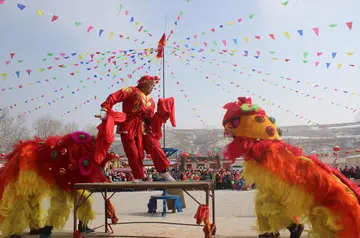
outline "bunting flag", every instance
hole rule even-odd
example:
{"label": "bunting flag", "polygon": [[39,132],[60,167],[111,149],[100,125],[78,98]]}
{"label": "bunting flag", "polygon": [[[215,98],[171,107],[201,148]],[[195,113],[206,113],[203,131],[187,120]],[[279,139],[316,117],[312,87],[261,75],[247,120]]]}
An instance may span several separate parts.
{"label": "bunting flag", "polygon": [[75,111],[75,110],[79,110],[80,108],[84,107],[84,105],[90,104],[92,102],[96,101],[97,97],[96,99],[96,95],[92,96],[94,97],[91,97],[85,101],[76,106],[61,114],[61,117],[66,116],[64,115],[69,114]]}
{"label": "bunting flag", "polygon": [[129,16],[130,14],[128,10],[124,8],[122,4],[121,5],[120,3],[119,10],[118,14],[123,13],[126,17],[130,17],[129,21],[130,23],[134,23],[137,28],[138,26],[138,32],[148,33],[146,34],[151,37],[152,37],[152,35],[139,21],[135,20],[136,19],[132,16]]}
{"label": "bunting flag", "polygon": [[[305,84],[309,86],[313,86],[315,88],[324,88],[322,89],[327,90],[329,89],[334,91],[335,92],[339,92],[347,94],[351,96],[353,95],[360,96],[360,93],[352,92],[346,89],[341,89],[335,88],[331,89],[331,87],[325,86],[321,86],[318,84],[311,83],[307,81],[295,80],[294,80],[290,77],[279,76],[281,77],[279,78],[289,81],[293,81],[293,82]],[[259,72],[264,73],[264,75],[268,76],[272,75],[271,73],[267,73],[262,71],[263,70],[259,70],[252,68],[247,68],[246,66],[242,66],[243,69],[254,70],[258,71]],[[235,68],[239,66],[240,65],[234,64],[231,66]],[[196,58],[195,55],[191,55],[192,58]],[[219,62],[215,65],[220,66]],[[182,50],[182,54],[185,54],[184,50],[183,52]],[[175,50],[179,50],[180,49],[174,48]],[[202,58],[205,59],[207,58],[203,56]],[[236,70],[237,69],[233,69],[234,73]],[[215,61],[216,61],[216,59],[212,59]]]}
{"label": "bunting flag", "polygon": [[[312,126],[316,125],[317,126],[321,126],[318,123],[303,116],[298,113],[292,111],[283,107],[272,101],[264,97],[258,95],[254,93],[249,90],[244,88],[237,84],[235,84],[236,88],[236,89],[240,89],[250,94],[254,97],[255,96],[256,96],[262,101],[277,108],[285,111],[285,112],[293,114],[297,119],[306,121],[308,125],[312,125]],[[211,81],[217,86],[222,87],[222,85],[214,79],[207,76],[204,78]],[[212,77],[214,77],[216,73],[212,73]],[[219,76],[216,78],[220,79],[221,77]],[[188,66],[193,65],[189,63]],[[198,72],[202,73],[201,71]],[[230,91],[228,90],[227,90],[228,92]]]}
{"label": "bunting flag", "polygon": [[[332,63],[330,62],[310,61],[306,59],[309,53],[310,52],[304,52],[303,55],[304,59],[300,60],[295,60],[291,59],[288,57],[282,58],[282,59],[275,56],[274,57],[275,51],[271,50],[272,51],[264,51],[267,53],[272,55],[271,59],[275,61],[288,63],[289,62],[302,62],[300,63],[311,65],[315,67],[313,68],[320,68],[317,66],[322,65],[328,69],[332,67]],[[172,48],[176,49],[179,49],[183,51],[206,52],[215,53],[222,54],[220,55],[228,54],[231,56],[235,56],[238,51],[239,50],[230,50],[224,49],[217,51],[214,49],[209,49],[205,50],[204,48],[196,49],[198,48],[189,48],[188,45],[183,45],[187,48],[184,48],[180,49],[178,44]],[[243,50],[244,54],[241,55],[245,57],[251,56],[257,59],[260,59],[261,50],[256,50],[254,54],[250,55],[249,51],[247,50]],[[360,65],[352,64],[336,63],[338,64],[334,64],[339,71],[342,67],[342,66],[346,65],[351,68],[360,68]],[[354,52],[344,52],[345,55],[352,56],[356,53]],[[333,60],[338,54],[337,52],[332,52],[331,56]],[[317,56],[323,55],[323,53],[321,52],[316,52]]]}
{"label": "bunting flag", "polygon": [[[49,13],[39,9],[35,9],[37,10],[33,10],[40,16],[43,17],[47,16],[51,19],[49,20],[51,23],[58,22],[59,17],[60,19],[64,18],[57,15],[58,14]],[[120,37],[118,38],[121,39],[131,40],[134,42],[140,41],[136,38],[131,38],[130,36],[126,36],[122,33],[116,33],[116,31],[106,31],[109,36],[110,41],[115,34]],[[85,26],[87,33],[93,32],[92,31],[92,30],[99,29],[98,33],[99,31],[100,33],[100,29],[103,29],[105,32],[104,28],[100,27],[98,28],[92,25],[88,25],[86,26]],[[17,3],[16,6],[20,11],[24,11],[28,9],[30,7],[20,3]],[[81,26],[86,25],[86,24],[76,21],[72,21],[75,25],[76,27],[81,28]],[[147,32],[149,36],[152,36],[151,33],[139,26],[140,23],[134,20],[133,22],[142,29],[143,32]],[[14,4],[14,2],[10,1],[6,1],[6,4]],[[126,10],[125,15],[128,15],[128,12]],[[103,35],[102,33],[100,36]],[[141,43],[144,44],[145,42]],[[132,19],[134,19],[133,16]]]}
{"label": "bunting flag", "polygon": [[[314,100],[316,99],[317,100],[325,101],[327,100],[322,98],[306,93],[302,92],[298,90],[290,88],[280,84],[269,81],[265,79],[260,79],[264,82],[269,82],[269,85],[282,87],[280,88],[285,89],[287,89],[297,94],[305,97],[309,97]],[[358,113],[358,109],[354,108],[350,106],[345,106],[340,104],[333,101],[327,101],[331,104],[350,111],[353,113]],[[263,73],[260,71],[255,70],[257,69],[252,69],[251,71],[258,74],[259,75],[261,75]],[[194,64],[192,58],[192,62],[186,64],[190,65]],[[245,75],[243,72],[240,72],[240,74]],[[201,60],[202,62],[206,62],[205,60]],[[206,79],[210,78],[208,77],[210,76],[206,76]],[[231,82],[231,84],[236,84],[233,82]],[[236,70],[233,70],[233,72],[236,72]],[[247,76],[253,76],[248,74]],[[213,83],[216,83],[214,80],[213,81]],[[193,68],[196,70],[197,70],[197,68]],[[219,66],[221,65],[216,65]],[[215,74],[214,72],[213,75]]]}
{"label": "bunting flag", "polygon": [[[329,29],[337,28],[338,25],[343,26],[350,30],[353,30],[354,22],[352,21],[342,23],[338,24],[329,24],[326,28],[325,26],[319,27],[314,27],[308,30],[300,29],[295,30],[297,31],[291,32],[287,32],[277,33],[271,32],[265,35],[260,35],[260,34],[252,36],[236,37],[238,38],[231,39],[236,46],[240,39],[243,39],[247,44],[250,39],[260,40],[265,38],[275,40],[284,35],[287,39],[291,39],[293,35],[294,36],[299,36],[301,37],[313,35],[317,37],[320,36],[320,29]],[[224,26],[222,23],[220,26],[214,27],[207,31],[203,31],[202,33],[194,34],[193,36],[189,36],[184,39],[178,41],[173,43],[173,45],[180,44],[187,42],[191,40],[197,40],[198,37],[206,35],[207,32],[214,33],[218,31],[216,30],[223,28]],[[236,19],[238,20],[231,21],[226,25],[231,26],[236,22],[240,23],[244,20],[241,18]],[[207,45],[207,42],[195,42],[194,45],[202,44]],[[249,17],[250,21],[251,20],[250,16],[254,15],[252,13]]]}
{"label": "bunting flag", "polygon": [[[191,102],[189,98],[187,93],[186,93],[184,89],[181,85],[181,84],[180,80],[178,80],[174,72],[171,72],[171,78],[175,80],[173,81],[176,81],[176,86],[179,87],[180,87],[180,92],[184,95],[184,99],[188,102],[190,103]],[[195,108],[192,108],[192,111],[195,115],[197,119],[201,122],[202,126],[204,126],[206,125],[204,121],[200,115],[199,111]]]}
{"label": "bunting flag", "polygon": [[166,44],[166,36],[164,32],[161,38],[158,43],[157,52],[157,56],[155,57],[159,58],[163,58],[164,54],[164,48]]}
{"label": "bunting flag", "polygon": [[[183,14],[183,10],[180,10],[180,11],[173,25],[172,24],[172,29],[170,31],[170,33],[169,33],[167,38],[166,41],[170,41],[169,40],[174,33],[175,28],[178,26],[178,22],[179,22]],[[190,1],[191,0],[186,0],[186,3],[189,3]]]}

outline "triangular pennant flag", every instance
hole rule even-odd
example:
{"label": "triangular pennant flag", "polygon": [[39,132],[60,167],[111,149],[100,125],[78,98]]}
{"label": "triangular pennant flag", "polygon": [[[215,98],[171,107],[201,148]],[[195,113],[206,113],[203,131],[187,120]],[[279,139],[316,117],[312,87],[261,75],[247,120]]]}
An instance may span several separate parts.
{"label": "triangular pennant flag", "polygon": [[288,1],[281,3],[282,5],[287,6],[287,4],[290,2]]}
{"label": "triangular pennant flag", "polygon": [[9,65],[11,61],[5,61],[5,64],[8,65]]}
{"label": "triangular pennant flag", "polygon": [[303,54],[304,58],[307,58],[308,54],[308,52],[304,52]]}
{"label": "triangular pennant flag", "polygon": [[89,26],[87,30],[87,34],[88,33],[94,28],[93,26]]}
{"label": "triangular pennant flag", "polygon": [[332,63],[326,63],[326,67],[329,68],[331,64]]}
{"label": "triangular pennant flag", "polygon": [[77,26],[80,26],[82,24],[79,22],[75,22],[76,27]]}
{"label": "triangular pennant flag", "polygon": [[101,36],[104,31],[105,30],[101,29],[99,31],[99,37],[101,37]]}
{"label": "triangular pennant flag", "polygon": [[315,62],[315,66],[316,68],[319,64],[319,62]]}
{"label": "triangular pennant flag", "polygon": [[53,15],[52,18],[51,22],[52,22],[56,21],[59,17],[55,15]]}
{"label": "triangular pennant flag", "polygon": [[303,30],[297,30],[297,31],[301,37],[302,35],[303,37]]}
{"label": "triangular pennant flag", "polygon": [[224,45],[225,47],[226,45],[226,40],[222,40],[222,42]]}
{"label": "triangular pennant flag", "polygon": [[336,24],[330,24],[329,27],[334,28],[338,25]]}
{"label": "triangular pennant flag", "polygon": [[353,22],[346,22],[347,27],[351,30],[352,30]]}
{"label": "triangular pennant flag", "polygon": [[15,55],[15,53],[10,53],[10,57],[12,60]]}
{"label": "triangular pennant flag", "polygon": [[285,62],[289,62],[291,60],[286,58],[285,57]]}
{"label": "triangular pennant flag", "polygon": [[17,6],[20,10],[24,10],[26,7],[26,6],[21,4],[17,4]]}
{"label": "triangular pennant flag", "polygon": [[236,39],[233,39],[233,41],[237,46],[238,39],[234,38]]}
{"label": "triangular pennant flag", "polygon": [[270,35],[268,36],[274,40],[275,40],[275,38],[274,34],[270,33],[272,34],[268,34]]}
{"label": "triangular pennant flag", "polygon": [[244,40],[247,44],[248,42],[248,37],[246,36],[245,35]]}
{"label": "triangular pennant flag", "polygon": [[19,79],[20,76],[20,71],[16,71],[16,74]]}
{"label": "triangular pennant flag", "polygon": [[30,75],[32,71],[33,70],[29,69],[25,71],[29,74],[27,75]]}
{"label": "triangular pennant flag", "polygon": [[290,37],[289,32],[284,32],[284,34],[289,40]]}
{"label": "triangular pennant flag", "polygon": [[134,22],[134,17],[131,17],[130,22]]}
{"label": "triangular pennant flag", "polygon": [[43,11],[39,10],[37,10],[35,11],[39,14],[38,15],[42,16],[43,15]]}
{"label": "triangular pennant flag", "polygon": [[5,72],[1,73],[1,74],[4,79],[5,80],[6,80],[7,74],[8,73]]}
{"label": "triangular pennant flag", "polygon": [[338,71],[342,66],[342,64],[338,64]]}
{"label": "triangular pennant flag", "polygon": [[250,19],[254,19],[253,18],[255,14],[253,13],[254,14],[250,14],[249,17]]}
{"label": "triangular pennant flag", "polygon": [[332,53],[332,58],[334,59],[336,57],[337,53],[335,52]]}
{"label": "triangular pennant flag", "polygon": [[351,56],[355,53],[353,52],[347,52],[345,53],[349,56]]}
{"label": "triangular pennant flag", "polygon": [[0,0],[0,5],[5,3],[5,0]]}
{"label": "triangular pennant flag", "polygon": [[109,38],[111,41],[114,35],[114,32],[110,32],[109,37]]}
{"label": "triangular pennant flag", "polygon": [[314,28],[313,29],[313,30],[316,36],[319,36],[319,29],[320,28],[316,27]]}
{"label": "triangular pennant flag", "polygon": [[321,52],[317,52],[317,56],[320,56],[324,53]]}

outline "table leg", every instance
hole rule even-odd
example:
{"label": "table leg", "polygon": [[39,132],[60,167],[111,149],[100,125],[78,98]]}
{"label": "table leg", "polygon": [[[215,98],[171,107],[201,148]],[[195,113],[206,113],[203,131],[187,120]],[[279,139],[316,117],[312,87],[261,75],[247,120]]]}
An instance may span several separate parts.
{"label": "table leg", "polygon": [[73,222],[73,232],[75,233],[77,229],[77,189],[74,189],[73,193],[74,199],[73,217],[74,221]]}
{"label": "table leg", "polygon": [[105,209],[105,217],[104,215],[105,219],[105,233],[109,232],[108,231],[108,227],[107,212],[107,189],[105,189],[104,193]]}
{"label": "table leg", "polygon": [[211,190],[212,194],[212,212],[213,224],[215,224],[215,183],[213,183],[212,186]]}

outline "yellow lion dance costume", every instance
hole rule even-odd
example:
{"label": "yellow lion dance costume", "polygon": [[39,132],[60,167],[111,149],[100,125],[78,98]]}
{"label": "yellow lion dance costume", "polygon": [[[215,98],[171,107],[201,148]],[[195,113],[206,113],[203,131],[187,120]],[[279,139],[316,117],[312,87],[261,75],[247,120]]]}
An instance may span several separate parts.
{"label": "yellow lion dance costume", "polygon": [[[94,161],[95,140],[88,134],[84,132],[75,132],[62,137],[50,137],[45,140],[38,139],[22,142],[14,146],[14,150],[7,156],[8,161],[5,166],[0,171],[0,229],[3,237],[21,237],[22,232],[27,228],[36,229],[42,228],[42,237],[50,236],[52,228],[59,229],[63,228],[69,217],[71,207],[73,206],[73,183],[82,183],[103,182],[107,181],[100,165]],[[82,225],[86,226],[87,222],[94,219],[95,215],[92,209],[91,201],[88,200],[81,205],[78,215]],[[42,201],[45,197],[50,199],[50,207],[46,219],[41,208]],[[80,196],[84,191],[79,191]],[[88,197],[84,193],[83,196]]]}
{"label": "yellow lion dance costume", "polygon": [[224,156],[234,162],[239,157],[244,157],[244,174],[247,183],[256,183],[257,192],[255,206],[257,217],[258,229],[262,234],[258,237],[280,237],[278,231],[287,228],[291,234],[291,238],[300,238],[304,228],[300,221],[309,226],[309,236],[319,238],[360,238],[360,207],[359,203],[360,193],[357,185],[348,180],[336,169],[324,164],[314,156],[305,156],[300,149],[287,144],[280,139],[281,130],[275,126],[275,119],[267,116],[264,110],[253,104],[250,98],[240,97],[237,102],[228,103],[224,107],[227,111],[223,120],[223,126],[226,134],[231,135],[234,139],[225,149]]}

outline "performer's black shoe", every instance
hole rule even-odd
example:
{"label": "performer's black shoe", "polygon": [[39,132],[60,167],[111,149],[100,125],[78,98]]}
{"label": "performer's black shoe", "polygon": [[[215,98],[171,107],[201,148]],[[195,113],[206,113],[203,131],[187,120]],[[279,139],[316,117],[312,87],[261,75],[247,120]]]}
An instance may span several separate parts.
{"label": "performer's black shoe", "polygon": [[90,233],[95,232],[95,230],[88,227],[86,223],[85,225],[82,221],[79,221],[78,228],[79,231],[83,233]]}
{"label": "performer's black shoe", "polygon": [[290,238],[301,238],[301,235],[304,229],[304,225],[302,224],[297,224],[293,223],[292,225],[287,228],[290,232]]}
{"label": "performer's black shoe", "polygon": [[278,238],[280,237],[280,233],[278,232],[274,232],[276,233],[264,233],[259,235],[258,237],[261,238]]}
{"label": "performer's black shoe", "polygon": [[48,226],[43,227],[38,229],[35,229],[31,228],[30,231],[30,233],[28,234],[33,235],[39,235],[45,233],[43,234],[49,233],[49,228],[50,230],[50,235],[51,233],[51,232],[53,228],[54,227]]}

